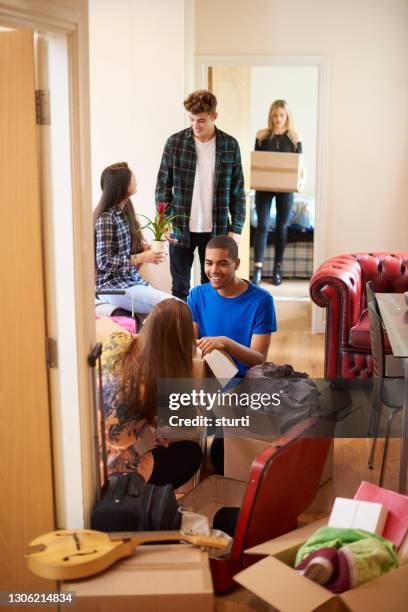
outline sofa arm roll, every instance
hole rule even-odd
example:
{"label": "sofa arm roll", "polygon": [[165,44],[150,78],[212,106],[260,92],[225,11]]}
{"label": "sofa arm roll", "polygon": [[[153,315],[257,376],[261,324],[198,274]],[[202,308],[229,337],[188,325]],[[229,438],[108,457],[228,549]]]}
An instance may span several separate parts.
{"label": "sofa arm roll", "polygon": [[[341,319],[341,325],[342,329],[341,338],[342,343],[347,341],[349,330],[359,319],[362,303],[362,289],[361,268],[356,258],[351,255],[340,255],[332,258],[323,263],[315,272],[311,280],[309,289],[312,300],[319,306],[330,310],[332,297],[336,294],[331,292],[328,294],[325,288],[330,287],[335,288],[338,294],[338,298],[339,308],[338,313]],[[329,318],[329,311],[327,315]]]}
{"label": "sofa arm roll", "polygon": [[309,288],[312,300],[319,306],[326,309],[325,357],[325,378],[336,378],[341,376],[340,357],[340,349],[348,347],[349,330],[358,321],[361,307],[362,289],[361,269],[356,259],[348,254],[329,259],[318,268],[312,277]]}

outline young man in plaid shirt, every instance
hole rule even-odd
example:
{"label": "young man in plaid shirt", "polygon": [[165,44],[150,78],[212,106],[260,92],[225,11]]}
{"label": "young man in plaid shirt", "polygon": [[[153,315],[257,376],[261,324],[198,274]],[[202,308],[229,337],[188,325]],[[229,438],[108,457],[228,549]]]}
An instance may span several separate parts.
{"label": "young man in plaid shirt", "polygon": [[172,278],[172,294],[186,301],[190,286],[191,270],[195,249],[198,248],[201,266],[201,283],[208,282],[204,269],[205,248],[209,239],[216,235],[227,235],[235,239],[238,244],[244,222],[246,209],[245,202],[244,182],[238,142],[231,136],[218,129],[214,124],[217,117],[216,107],[217,103],[216,97],[209,91],[200,90],[189,95],[184,103],[190,122],[190,127],[171,136],[166,142],[156,183],[156,202],[168,202],[168,215],[178,215],[174,222],[177,243],[170,245],[170,267]]}

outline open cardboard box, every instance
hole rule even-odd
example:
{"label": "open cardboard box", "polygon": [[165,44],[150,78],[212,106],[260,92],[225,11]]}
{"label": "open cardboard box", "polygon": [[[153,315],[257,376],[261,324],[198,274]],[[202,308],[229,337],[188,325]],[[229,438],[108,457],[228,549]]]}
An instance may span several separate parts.
{"label": "open cardboard box", "polygon": [[207,517],[211,526],[215,514],[222,506],[237,507],[241,507],[247,483],[222,476],[214,475],[202,480],[197,487],[192,491],[183,496],[179,502],[184,508],[203,515]]}
{"label": "open cardboard box", "polygon": [[298,549],[316,530],[327,523],[327,519],[323,519],[252,548],[245,551],[248,555],[264,555],[265,558],[233,576],[235,581],[257,595],[275,609],[284,612],[340,612],[344,611],[365,612],[371,610],[399,612],[406,612],[408,605],[408,565],[403,566],[384,575],[339,595],[333,593],[295,571],[292,566]]}
{"label": "open cardboard box", "polygon": [[[270,437],[266,438],[236,437],[226,436],[224,440],[224,475],[227,477],[247,482],[249,478],[252,463],[255,458],[277,441]],[[327,458],[320,481],[320,486],[332,479],[333,475],[334,447],[334,439],[329,450]]]}
{"label": "open cardboard box", "polygon": [[234,377],[238,371],[236,364],[227,352],[217,349],[203,357],[200,350],[197,348],[196,356],[193,360],[193,378],[217,378],[221,385],[224,385]]}
{"label": "open cardboard box", "polygon": [[194,610],[194,612],[213,612],[213,589],[207,553],[190,545],[168,544],[170,545],[148,545],[138,547],[133,555],[116,563],[110,568],[99,574],[82,580],[65,582],[61,587],[62,591],[75,591],[76,595],[75,612],[133,612],[138,609],[147,612],[156,612],[160,609],[169,612],[178,612],[182,610]]}
{"label": "open cardboard box", "polygon": [[[192,491],[186,494],[179,502],[186,509],[197,513],[206,516],[210,526],[213,526],[214,517],[217,511],[222,507],[241,507],[246,489],[247,483],[238,481],[220,476],[210,476],[204,480]],[[230,553],[216,559],[210,558],[210,564],[213,581],[214,589],[216,593],[227,593],[233,586],[233,576],[238,570],[240,565],[235,558],[235,561],[232,548]]]}

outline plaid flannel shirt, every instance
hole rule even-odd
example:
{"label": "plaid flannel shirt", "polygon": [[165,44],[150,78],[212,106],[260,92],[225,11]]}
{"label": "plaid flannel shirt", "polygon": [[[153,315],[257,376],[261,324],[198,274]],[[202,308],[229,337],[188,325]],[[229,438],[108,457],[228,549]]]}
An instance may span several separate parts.
{"label": "plaid flannel shirt", "polygon": [[129,226],[123,211],[112,207],[103,213],[97,220],[95,229],[96,249],[96,290],[107,289],[124,289],[138,284],[147,286],[148,284],[142,277],[136,268],[130,264],[131,246],[131,236]]}
{"label": "plaid flannel shirt", "polygon": [[[171,136],[166,142],[157,179],[155,199],[157,203],[162,201],[168,203],[168,215],[181,215],[173,222],[179,246],[190,246],[190,234],[189,225],[197,159],[196,151],[192,129],[188,128]],[[216,150],[213,197],[213,221],[212,236],[226,234],[230,231],[240,235],[245,220],[246,206],[244,187],[244,181],[239,146],[236,139],[216,128]]]}

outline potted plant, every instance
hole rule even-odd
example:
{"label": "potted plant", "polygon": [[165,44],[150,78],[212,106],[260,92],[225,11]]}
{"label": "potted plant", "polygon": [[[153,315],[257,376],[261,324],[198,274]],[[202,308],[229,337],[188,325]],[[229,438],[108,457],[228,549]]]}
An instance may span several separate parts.
{"label": "potted plant", "polygon": [[159,202],[156,206],[156,213],[153,221],[144,215],[141,214],[137,215],[147,219],[147,223],[141,229],[149,229],[153,232],[154,238],[151,242],[151,247],[154,252],[163,252],[166,248],[167,242],[166,236],[169,236],[173,229],[172,222],[178,215],[166,216],[165,212],[169,204],[165,202]]}

